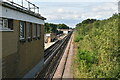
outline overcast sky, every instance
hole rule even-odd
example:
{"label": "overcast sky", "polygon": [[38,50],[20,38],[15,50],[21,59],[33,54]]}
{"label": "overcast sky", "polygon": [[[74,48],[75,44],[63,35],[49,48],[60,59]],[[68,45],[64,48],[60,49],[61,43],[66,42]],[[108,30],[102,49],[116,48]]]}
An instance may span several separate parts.
{"label": "overcast sky", "polygon": [[[118,13],[118,0],[28,0],[40,7],[40,14],[45,17],[47,18],[46,22],[55,23],[64,23],[70,26],[71,27],[75,27],[76,24],[88,18],[101,19],[99,20],[105,19],[111,17],[114,13]],[[12,0],[14,1],[18,3],[18,0]]]}

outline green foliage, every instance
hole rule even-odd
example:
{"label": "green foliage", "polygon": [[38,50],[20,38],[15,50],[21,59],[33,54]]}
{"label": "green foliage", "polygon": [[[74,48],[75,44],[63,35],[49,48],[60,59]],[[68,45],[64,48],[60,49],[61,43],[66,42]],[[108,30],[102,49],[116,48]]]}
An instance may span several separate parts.
{"label": "green foliage", "polygon": [[76,37],[74,41],[76,42],[80,42],[78,41],[83,40],[83,38],[81,37]]}
{"label": "green foliage", "polygon": [[45,23],[45,33],[60,33],[56,30],[59,28],[60,29],[69,29],[69,27],[67,25],[63,24],[55,24],[49,23]]}
{"label": "green foliage", "polygon": [[77,34],[75,36],[74,42],[80,42],[78,41],[83,40],[83,37]]}
{"label": "green foliage", "polygon": [[85,60],[87,64],[91,64],[95,63],[96,59],[95,55],[96,57],[95,53],[91,53],[88,51],[84,51],[78,50],[77,57],[77,58],[79,61],[84,60]]}
{"label": "green foliage", "polygon": [[[119,18],[118,20],[119,15],[118,14],[114,14],[113,16],[108,19],[104,20],[94,20],[93,22],[88,19],[83,21],[83,22],[76,25],[75,40],[74,40],[77,45],[77,53],[76,62],[78,71],[77,76],[77,78],[120,78],[120,51],[118,42],[119,42],[118,26]],[[82,40],[81,38],[82,35]]]}
{"label": "green foliage", "polygon": [[69,29],[69,27],[65,24],[58,24],[58,28],[61,29]]}
{"label": "green foliage", "polygon": [[58,32],[57,29],[57,25],[55,24],[49,23],[45,23],[45,32],[48,33],[57,33]]}
{"label": "green foliage", "polygon": [[96,21],[96,19],[89,19],[85,20],[81,23],[84,24],[88,24],[92,23]]}

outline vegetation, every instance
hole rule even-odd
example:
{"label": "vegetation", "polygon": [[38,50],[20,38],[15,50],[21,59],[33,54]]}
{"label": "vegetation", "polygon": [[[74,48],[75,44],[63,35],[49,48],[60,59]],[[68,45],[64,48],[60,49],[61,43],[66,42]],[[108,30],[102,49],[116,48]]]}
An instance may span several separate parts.
{"label": "vegetation", "polygon": [[69,29],[69,27],[67,25],[63,24],[57,24],[49,23],[45,23],[45,33],[58,33],[57,29]]}
{"label": "vegetation", "polygon": [[77,49],[76,52],[75,62],[74,65],[75,65],[74,70],[74,77],[77,78],[120,78],[120,48],[118,43],[119,38],[117,37],[119,36],[118,32],[118,28],[119,16],[118,14],[114,14],[113,16],[108,19],[104,20],[89,19],[83,21],[83,22],[76,25],[75,37],[74,41]]}
{"label": "vegetation", "polygon": [[59,27],[55,24],[49,23],[45,23],[45,32],[48,33],[57,33],[57,27]]}
{"label": "vegetation", "polygon": [[58,28],[61,29],[69,29],[69,27],[65,24],[58,24]]}

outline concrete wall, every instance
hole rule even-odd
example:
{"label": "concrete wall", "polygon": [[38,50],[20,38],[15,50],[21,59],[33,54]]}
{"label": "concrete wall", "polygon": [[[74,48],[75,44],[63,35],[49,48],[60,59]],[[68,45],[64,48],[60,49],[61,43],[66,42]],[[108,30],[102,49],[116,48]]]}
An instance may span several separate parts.
{"label": "concrete wall", "polygon": [[[3,53],[2,54],[3,58],[3,77],[12,78],[21,78],[25,75],[37,64],[41,61],[43,60],[44,56],[44,27],[42,24],[41,29],[41,35],[40,39],[34,40],[36,39],[31,39],[33,40],[29,42],[26,38],[26,41],[24,42],[20,42],[19,33],[20,33],[19,30],[20,32],[19,28],[20,30],[19,22],[18,20],[14,20],[13,22],[14,26],[13,24],[13,30],[15,31],[6,32],[2,32],[2,40],[3,46],[2,44],[3,50],[2,49]],[[43,63],[40,64],[43,65]]]}

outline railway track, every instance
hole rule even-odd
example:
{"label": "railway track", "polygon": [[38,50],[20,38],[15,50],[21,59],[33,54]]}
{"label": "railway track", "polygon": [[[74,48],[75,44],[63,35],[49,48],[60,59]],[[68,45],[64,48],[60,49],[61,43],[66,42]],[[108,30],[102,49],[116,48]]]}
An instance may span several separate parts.
{"label": "railway track", "polygon": [[45,55],[44,53],[44,61],[48,60],[47,59],[52,53],[59,45],[59,44],[63,41],[59,40],[57,42],[48,48],[44,51]]}
{"label": "railway track", "polygon": [[73,50],[73,39],[74,41],[73,35],[72,35],[68,43],[65,51],[61,59],[56,71],[53,77],[53,79],[56,79],[57,77],[57,80],[63,80],[61,79],[65,80],[63,79],[69,79],[70,77],[70,80],[73,80],[73,72],[72,68],[73,58],[74,53]]}
{"label": "railway track", "polygon": [[44,61],[44,67],[41,72],[36,75],[35,79],[37,80],[39,78],[47,78],[52,79],[57,68],[62,57],[66,47],[71,36],[73,32],[70,32],[64,39],[60,40],[59,40],[53,45],[47,49],[45,50]]}

